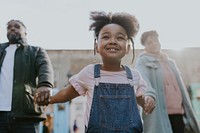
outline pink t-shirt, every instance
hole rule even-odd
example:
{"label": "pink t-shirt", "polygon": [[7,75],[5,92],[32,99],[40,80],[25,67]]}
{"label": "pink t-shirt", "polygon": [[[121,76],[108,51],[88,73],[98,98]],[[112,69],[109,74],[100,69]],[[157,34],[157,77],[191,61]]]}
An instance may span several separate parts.
{"label": "pink t-shirt", "polygon": [[[90,112],[91,107],[92,103],[94,88],[95,82],[96,84],[94,77],[94,65],[96,64],[90,64],[84,68],[77,74],[71,77],[69,80],[70,83],[80,95],[85,96],[87,96],[86,108],[85,113],[84,123],[87,127],[88,124]],[[120,84],[121,83],[126,84],[130,83],[130,82],[127,77],[125,69],[124,71],[119,71],[115,72],[107,71],[100,70],[100,79],[98,79],[99,82],[108,83],[116,83]],[[147,87],[145,82],[142,78],[140,74],[137,70],[133,69],[131,69],[132,74],[133,78],[132,83],[134,86],[134,91],[136,95],[136,97],[143,95],[145,92]]]}

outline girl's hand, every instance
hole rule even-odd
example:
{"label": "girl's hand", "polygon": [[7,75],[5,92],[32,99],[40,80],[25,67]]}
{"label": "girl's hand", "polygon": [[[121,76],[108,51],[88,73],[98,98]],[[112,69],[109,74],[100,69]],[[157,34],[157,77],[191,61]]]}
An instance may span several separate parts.
{"label": "girl's hand", "polygon": [[155,99],[150,96],[146,96],[142,97],[144,98],[144,103],[143,110],[145,114],[149,114],[153,112],[152,111],[154,110],[156,104]]}

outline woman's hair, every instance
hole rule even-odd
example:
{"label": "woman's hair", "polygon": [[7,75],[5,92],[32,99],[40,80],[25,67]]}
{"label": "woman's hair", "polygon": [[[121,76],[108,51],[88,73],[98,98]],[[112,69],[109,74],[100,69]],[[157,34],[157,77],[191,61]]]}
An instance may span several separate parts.
{"label": "woman's hair", "polygon": [[[117,24],[123,27],[125,30],[129,39],[131,40],[133,49],[133,58],[132,63],[134,59],[134,43],[132,38],[134,38],[138,32],[139,30],[139,23],[135,16],[128,13],[123,12],[117,13],[111,13],[111,12],[107,14],[105,12],[101,11],[94,11],[90,13],[90,20],[92,20],[92,22],[90,26],[89,25],[89,30],[93,30],[95,38],[94,43],[96,42],[96,38],[98,38],[99,33],[102,28],[106,25],[111,24]],[[95,55],[95,50],[94,53]]]}
{"label": "woman's hair", "polygon": [[158,37],[159,36],[157,32],[158,31],[152,30],[151,31],[147,31],[142,34],[141,37],[141,43],[144,47],[146,41],[149,36],[154,37]]}

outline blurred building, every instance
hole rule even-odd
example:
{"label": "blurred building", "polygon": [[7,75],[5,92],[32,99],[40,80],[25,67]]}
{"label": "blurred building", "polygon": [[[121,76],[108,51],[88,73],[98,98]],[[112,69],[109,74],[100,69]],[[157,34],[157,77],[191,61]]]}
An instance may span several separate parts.
{"label": "blurred building", "polygon": [[[93,50],[47,50],[48,53],[52,62],[55,74],[55,84],[56,88],[60,88],[68,84],[68,77],[75,74],[80,71],[83,67],[89,64],[94,63],[94,57]],[[200,52],[200,48],[186,48],[178,51],[174,50],[163,50],[170,55],[168,56],[172,58],[176,61],[176,62],[178,66],[179,67],[184,79],[184,81],[188,87],[191,83],[199,83],[200,81]],[[132,64],[131,65],[132,56],[132,52],[131,52],[127,55],[123,61],[123,63],[127,64],[129,66],[134,67],[134,63]],[[135,58],[143,51],[140,49],[136,49],[135,52]],[[97,54],[97,64],[101,60]]]}

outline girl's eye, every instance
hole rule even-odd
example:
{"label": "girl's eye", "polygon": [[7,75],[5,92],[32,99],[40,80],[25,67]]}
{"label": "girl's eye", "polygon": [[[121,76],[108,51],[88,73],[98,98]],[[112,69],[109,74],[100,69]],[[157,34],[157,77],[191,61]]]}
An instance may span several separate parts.
{"label": "girl's eye", "polygon": [[102,39],[108,39],[110,37],[106,36],[103,36]]}
{"label": "girl's eye", "polygon": [[119,40],[125,40],[125,38],[120,36],[121,37],[116,38]]}

